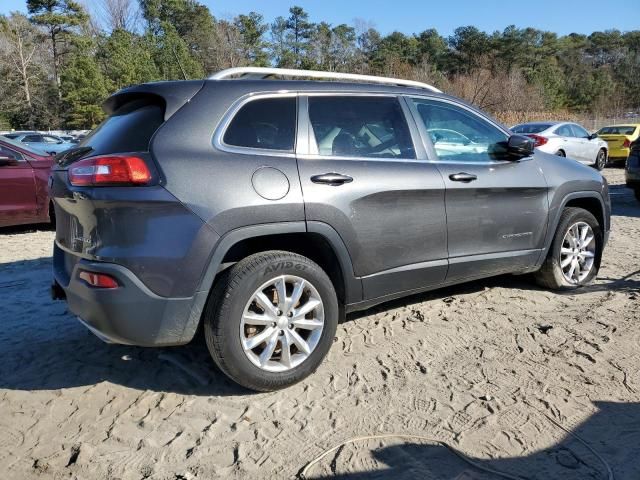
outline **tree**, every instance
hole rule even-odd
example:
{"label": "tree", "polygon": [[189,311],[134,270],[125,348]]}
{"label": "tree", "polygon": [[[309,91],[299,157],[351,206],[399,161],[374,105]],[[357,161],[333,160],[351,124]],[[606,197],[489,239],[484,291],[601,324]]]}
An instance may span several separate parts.
{"label": "tree", "polygon": [[264,35],[269,27],[264,21],[263,16],[255,12],[251,12],[247,15],[240,15],[235,19],[234,23],[242,38],[242,47],[243,53],[248,63],[257,66],[268,66],[269,60],[266,50],[266,44],[264,40]]}
{"label": "tree", "polygon": [[0,74],[3,79],[2,86],[8,88],[6,92],[0,92],[5,100],[1,103],[3,110],[8,111],[16,118],[20,118],[30,128],[35,128],[36,122],[36,97],[35,92],[46,76],[46,50],[43,46],[43,36],[28,20],[25,16],[15,12],[8,17],[0,17]]}
{"label": "tree", "polygon": [[453,72],[468,73],[479,67],[479,59],[485,57],[490,56],[491,48],[489,36],[485,33],[472,26],[465,26],[455,29],[454,35],[450,36],[448,40],[449,45],[453,51]]}
{"label": "tree", "polygon": [[99,46],[97,55],[109,85],[109,90],[114,91],[128,86],[151,81],[161,78],[157,67],[154,61],[154,51],[147,39],[122,29],[115,29],[108,38],[102,40]]}
{"label": "tree", "polygon": [[63,103],[65,110],[65,123],[67,127],[76,128],[95,128],[104,117],[104,113],[101,108],[101,104],[108,95],[107,82],[99,67],[94,54],[95,46],[90,39],[82,38],[74,38],[74,48],[69,57],[61,78],[61,88]]}
{"label": "tree", "polygon": [[294,6],[289,9],[290,15],[286,21],[286,28],[287,30],[286,37],[287,47],[291,50],[292,56],[293,66],[298,67],[303,66],[307,54],[310,46],[309,43],[314,28],[313,24],[308,21],[308,14],[302,7]]}
{"label": "tree", "polygon": [[129,31],[134,31],[138,23],[140,14],[137,3],[133,0],[98,0],[97,4],[100,11],[103,22],[110,31],[120,30]]}
{"label": "tree", "polygon": [[52,46],[53,62],[53,73],[58,92],[59,99],[61,97],[60,87],[61,83],[60,78],[61,58],[69,52],[67,48],[69,37],[73,32],[74,28],[78,27],[87,22],[88,16],[80,4],[73,0],[27,0],[27,7],[31,20],[34,24],[39,25],[46,29]]}

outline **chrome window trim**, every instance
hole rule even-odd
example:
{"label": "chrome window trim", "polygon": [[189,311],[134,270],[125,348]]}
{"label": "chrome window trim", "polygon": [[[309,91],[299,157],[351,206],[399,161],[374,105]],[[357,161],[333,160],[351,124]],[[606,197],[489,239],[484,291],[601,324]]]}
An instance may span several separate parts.
{"label": "chrome window trim", "polygon": [[[491,166],[500,165],[514,162],[509,160],[490,160],[469,162],[471,161],[442,160],[438,157],[437,153],[415,104],[413,101],[414,98],[445,103],[455,106],[464,110],[481,121],[484,121],[495,127],[506,135],[507,139],[511,136],[511,132],[503,126],[497,123],[488,117],[468,107],[462,103],[446,98],[434,95],[407,94],[403,94],[404,97],[415,122],[421,139],[427,152],[428,159],[425,162],[436,164],[459,164],[477,165],[481,166],[486,165]],[[518,161],[524,161],[529,160],[526,158]]]}
{"label": "chrome window trim", "polygon": [[280,150],[237,146],[224,143],[223,139],[231,122],[236,115],[244,106],[250,102],[264,99],[279,98],[298,98],[298,93],[290,91],[281,91],[279,92],[261,92],[248,94],[241,97],[228,108],[215,130],[212,142],[215,148],[221,151],[238,154],[270,156],[292,158],[296,158],[298,120],[299,108],[296,101],[296,116],[294,138],[294,143],[293,150]]}
{"label": "chrome window trim", "polygon": [[[308,160],[342,160],[400,162],[425,162],[426,156],[423,146],[420,142],[416,143],[418,139],[413,119],[404,101],[402,94],[375,92],[370,93],[366,92],[358,92],[326,91],[308,92],[299,92],[299,116],[304,117],[304,123],[299,122],[299,125],[306,129],[306,137],[307,149],[298,151],[298,157]],[[409,131],[410,138],[416,158],[378,157],[343,156],[325,155],[319,154],[317,143],[312,127],[309,114],[309,105],[308,98],[313,97],[327,96],[336,97],[336,96],[359,97],[382,97],[395,98],[400,107]]]}

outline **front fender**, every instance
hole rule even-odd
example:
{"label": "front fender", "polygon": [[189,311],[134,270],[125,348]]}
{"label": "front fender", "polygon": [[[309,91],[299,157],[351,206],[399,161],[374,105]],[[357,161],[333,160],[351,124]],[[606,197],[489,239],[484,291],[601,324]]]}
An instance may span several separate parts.
{"label": "front fender", "polygon": [[560,219],[561,214],[570,201],[578,199],[592,198],[597,200],[600,206],[603,223],[603,232],[606,238],[610,228],[610,224],[609,211],[606,206],[606,203],[600,193],[593,191],[577,191],[566,194],[560,199],[552,199],[550,202],[550,207],[548,221],[548,226],[543,248],[536,264],[536,267],[540,267],[546,258],[554,238]]}

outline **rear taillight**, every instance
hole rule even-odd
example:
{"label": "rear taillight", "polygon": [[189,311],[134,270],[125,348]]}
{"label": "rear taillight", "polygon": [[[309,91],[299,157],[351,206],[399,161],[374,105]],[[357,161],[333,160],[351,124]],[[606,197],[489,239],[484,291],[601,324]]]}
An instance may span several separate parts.
{"label": "rear taillight", "polygon": [[625,139],[622,145],[622,148],[629,148],[631,143],[629,139]]}
{"label": "rear taillight", "polygon": [[75,186],[128,185],[145,185],[151,182],[152,175],[146,163],[142,158],[134,156],[118,155],[111,156],[100,156],[89,158],[76,162],[69,168],[68,173],[70,183]]}
{"label": "rear taillight", "polygon": [[112,277],[110,275],[82,270],[79,274],[79,278],[85,282],[90,286],[96,288],[114,289],[119,286],[118,282]]}
{"label": "rear taillight", "polygon": [[535,142],[535,147],[539,147],[546,144],[548,142],[548,138],[538,135],[532,134],[526,135],[534,140]]}

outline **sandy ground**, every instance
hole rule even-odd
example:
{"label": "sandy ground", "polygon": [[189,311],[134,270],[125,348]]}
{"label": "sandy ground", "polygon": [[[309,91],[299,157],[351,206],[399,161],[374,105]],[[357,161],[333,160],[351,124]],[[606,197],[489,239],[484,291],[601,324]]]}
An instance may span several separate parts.
{"label": "sandy ground", "polygon": [[[64,303],[49,300],[51,231],[16,229],[0,232],[0,470],[2,478],[133,479],[293,478],[312,458],[352,437],[390,433],[428,437],[434,440],[388,438],[363,440],[344,446],[319,461],[308,474],[312,478],[335,475],[347,479],[373,478],[474,479],[524,478],[533,479],[606,479],[610,468],[616,479],[640,479],[640,248],[640,205],[623,185],[622,170],[607,169],[614,205],[613,232],[596,283],[578,292],[563,295],[542,290],[523,277],[505,276],[416,296],[349,317],[339,328],[334,346],[323,366],[305,382],[278,393],[252,394],[234,385],[215,369],[202,342],[180,348],[146,349],[102,344],[69,314]],[[510,474],[507,478],[470,465],[435,440],[443,441],[473,458],[479,466]]]}

